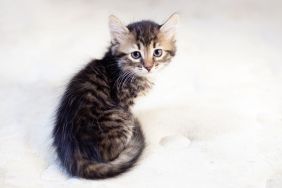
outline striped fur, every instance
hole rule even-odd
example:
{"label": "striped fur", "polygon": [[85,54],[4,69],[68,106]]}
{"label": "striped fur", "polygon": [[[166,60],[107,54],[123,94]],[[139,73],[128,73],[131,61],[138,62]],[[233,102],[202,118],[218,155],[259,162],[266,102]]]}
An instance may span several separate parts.
{"label": "striped fur", "polygon": [[163,60],[152,60],[153,64],[162,63],[167,64],[175,53],[175,43],[174,39],[165,37],[161,30],[162,26],[150,21],[144,21],[131,24],[127,26],[123,26],[120,21],[116,20],[110,27],[114,27],[114,33],[112,39],[112,44],[103,58],[99,60],[94,60],[72,78],[62,98],[57,112],[55,126],[53,131],[54,145],[60,161],[62,165],[70,175],[90,179],[100,179],[112,177],[122,173],[133,166],[141,154],[145,146],[143,134],[139,122],[132,114],[130,108],[133,104],[136,97],[150,89],[151,84],[144,75],[141,76],[134,71],[134,68],[139,66],[147,60],[141,60],[139,65],[128,58],[129,53],[127,47],[136,45],[137,47],[145,49],[149,47],[153,47],[157,45],[166,44],[167,53]]}

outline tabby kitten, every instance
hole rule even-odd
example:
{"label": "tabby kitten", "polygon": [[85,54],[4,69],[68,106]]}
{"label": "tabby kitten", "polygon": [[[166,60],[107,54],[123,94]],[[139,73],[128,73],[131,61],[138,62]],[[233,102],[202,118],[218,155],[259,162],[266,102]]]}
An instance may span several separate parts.
{"label": "tabby kitten", "polygon": [[56,116],[55,126],[53,131],[54,145],[60,161],[62,165],[70,175],[90,179],[101,179],[115,176],[124,172],[128,169],[133,166],[141,154],[145,146],[143,134],[138,120],[134,117],[130,109],[134,99],[139,95],[147,91],[151,85],[148,76],[170,62],[176,51],[175,42],[175,28],[179,17],[174,13],[165,23],[161,25],[151,21],[142,21],[133,23],[126,26],[115,16],[110,16],[109,21],[109,25],[112,39],[110,48],[102,59],[91,61],[86,67],[76,74],[69,84],[61,100]]}

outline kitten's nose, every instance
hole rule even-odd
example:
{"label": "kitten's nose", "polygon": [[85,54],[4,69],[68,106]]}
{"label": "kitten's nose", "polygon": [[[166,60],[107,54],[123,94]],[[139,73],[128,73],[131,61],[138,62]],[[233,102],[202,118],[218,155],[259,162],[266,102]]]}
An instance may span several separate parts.
{"label": "kitten's nose", "polygon": [[150,71],[151,70],[153,66],[145,66],[145,68],[146,68],[149,73]]}

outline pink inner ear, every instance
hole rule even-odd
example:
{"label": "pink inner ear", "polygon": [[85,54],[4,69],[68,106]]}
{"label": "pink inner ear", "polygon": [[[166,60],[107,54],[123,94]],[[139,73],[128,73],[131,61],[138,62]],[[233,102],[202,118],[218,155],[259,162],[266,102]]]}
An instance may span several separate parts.
{"label": "pink inner ear", "polygon": [[161,26],[160,31],[167,37],[165,38],[170,38],[175,36],[177,24],[178,24],[179,17],[178,14],[172,14],[174,15],[170,16],[168,20]]}
{"label": "pink inner ear", "polygon": [[128,28],[116,17],[112,15],[111,17],[110,15],[109,22],[109,26],[111,34],[113,40],[117,40],[118,42],[122,42],[120,41],[125,40],[129,32]]}

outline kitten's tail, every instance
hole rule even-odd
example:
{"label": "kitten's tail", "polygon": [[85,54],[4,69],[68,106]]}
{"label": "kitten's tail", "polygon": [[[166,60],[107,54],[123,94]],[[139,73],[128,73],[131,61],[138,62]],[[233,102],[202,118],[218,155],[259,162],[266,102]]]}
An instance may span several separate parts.
{"label": "kitten's tail", "polygon": [[120,154],[115,160],[109,162],[103,163],[96,163],[90,160],[84,161],[85,163],[80,171],[79,177],[80,176],[87,179],[101,179],[113,177],[122,173],[126,171],[131,168],[135,164],[139,157],[141,155],[145,145],[144,141],[144,137],[142,131],[139,126],[136,126],[131,140],[128,145]]}

